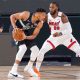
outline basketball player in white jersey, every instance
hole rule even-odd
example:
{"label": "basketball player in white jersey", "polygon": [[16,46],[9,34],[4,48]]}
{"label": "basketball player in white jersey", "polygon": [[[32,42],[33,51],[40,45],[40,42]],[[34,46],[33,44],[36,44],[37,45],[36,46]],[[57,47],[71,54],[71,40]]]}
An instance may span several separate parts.
{"label": "basketball player in white jersey", "polygon": [[36,66],[36,67],[39,72],[41,64],[44,58],[45,53],[52,49],[55,49],[57,46],[62,45],[66,46],[67,48],[73,51],[77,54],[78,54],[79,58],[80,56],[80,45],[79,44],[72,34],[72,30],[71,25],[69,21],[67,16],[62,12],[59,11],[59,7],[57,3],[55,2],[51,2],[53,3],[50,3],[49,9],[50,11],[47,16],[48,16],[47,19],[48,17],[47,21],[50,28],[51,34],[47,40],[46,40],[42,46],[42,47],[39,52],[37,59]]}
{"label": "basketball player in white jersey", "polygon": [[19,74],[17,68],[18,70],[18,65],[19,65],[22,59],[22,58],[24,55],[27,49],[27,47],[29,47],[31,51],[30,60],[27,66],[24,70],[25,71],[29,73],[31,70],[31,74],[29,75],[34,76],[39,76],[31,69],[33,64],[33,63],[35,60],[38,54],[39,50],[39,48],[38,48],[36,43],[35,40],[36,36],[40,33],[39,32],[43,25],[45,17],[46,17],[46,11],[44,9],[40,8],[38,8],[34,14],[33,12],[33,14],[28,11],[25,11],[13,14],[10,16],[11,23],[13,27],[13,29],[17,29],[18,28],[23,29],[24,33],[25,33],[24,40],[20,41],[19,40],[17,45],[19,48],[18,52],[17,52],[15,61],[13,66],[11,70],[9,71],[8,78],[14,78],[15,77],[24,78],[24,76]]}

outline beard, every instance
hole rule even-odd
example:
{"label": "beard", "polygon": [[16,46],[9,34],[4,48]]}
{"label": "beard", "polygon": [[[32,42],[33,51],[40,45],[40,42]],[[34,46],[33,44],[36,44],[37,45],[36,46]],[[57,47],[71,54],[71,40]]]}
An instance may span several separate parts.
{"label": "beard", "polygon": [[50,11],[50,14],[53,15],[58,11],[54,10],[54,12]]}

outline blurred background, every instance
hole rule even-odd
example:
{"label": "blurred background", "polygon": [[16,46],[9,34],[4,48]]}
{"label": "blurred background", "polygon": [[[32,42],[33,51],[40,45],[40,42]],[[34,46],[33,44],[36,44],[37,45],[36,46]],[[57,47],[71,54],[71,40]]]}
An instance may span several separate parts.
{"label": "blurred background", "polygon": [[[16,53],[17,53],[18,48],[16,47],[11,35],[12,27],[10,22],[10,18],[9,18],[11,14],[18,12],[24,11],[27,10],[31,12],[33,12],[38,8],[43,8],[47,10],[47,12],[49,11],[48,6],[49,8],[49,5],[53,0],[33,0],[35,1],[31,0],[0,0],[0,27],[3,28],[3,32],[1,33],[0,34],[0,64],[1,66],[6,65],[4,66],[11,65],[12,65],[14,61]],[[80,0],[54,0],[54,1],[58,2],[60,6],[60,10],[65,13],[66,13],[66,14],[69,18],[69,20],[71,23],[73,31],[73,34],[74,36],[78,41],[80,44],[80,9],[79,4],[80,6]],[[52,64],[59,65],[63,65],[63,63],[70,63],[72,65],[80,65],[80,63],[76,57],[75,53],[69,50],[65,47],[61,45],[62,46],[57,47],[54,51],[50,51],[46,53],[45,57],[44,62],[52,62]],[[36,40],[38,43],[40,49],[42,45],[46,38],[48,38],[49,34],[50,34],[49,29],[47,23],[44,23],[44,27],[41,29],[40,33],[36,39]],[[28,48],[28,50],[25,54],[23,58],[22,63],[24,63],[28,62],[30,54],[30,50]]]}

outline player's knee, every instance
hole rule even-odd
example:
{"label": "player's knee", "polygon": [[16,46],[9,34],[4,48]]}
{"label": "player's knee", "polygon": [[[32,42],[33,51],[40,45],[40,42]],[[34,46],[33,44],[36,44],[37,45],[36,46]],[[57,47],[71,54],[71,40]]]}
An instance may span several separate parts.
{"label": "player's knee", "polygon": [[72,49],[72,52],[73,50],[76,54],[76,58],[77,57],[79,56],[80,58],[80,47],[78,46]]}
{"label": "player's knee", "polygon": [[33,46],[30,50],[32,51],[30,52],[37,53],[39,52],[39,48],[37,46]]}
{"label": "player's knee", "polygon": [[43,61],[45,53],[45,49],[41,49],[39,52],[37,59],[37,61]]}
{"label": "player's knee", "polygon": [[27,49],[26,45],[24,44],[19,46],[19,50],[21,50],[26,51]]}
{"label": "player's knee", "polygon": [[40,49],[37,59],[37,61],[43,61],[45,53],[50,50],[47,48],[49,47],[44,47],[44,46]]}
{"label": "player's knee", "polygon": [[30,49],[31,51],[30,59],[31,61],[35,61],[37,57],[39,52],[39,48],[36,46],[35,46]]}
{"label": "player's knee", "polygon": [[16,60],[21,61],[23,56],[24,56],[25,53],[27,49],[26,45],[21,45],[20,44],[19,49],[16,56]]}
{"label": "player's knee", "polygon": [[41,48],[39,52],[39,55],[44,55],[47,51],[47,49],[45,48]]}
{"label": "player's knee", "polygon": [[76,53],[76,57],[80,57],[80,48],[76,49],[74,52]]}

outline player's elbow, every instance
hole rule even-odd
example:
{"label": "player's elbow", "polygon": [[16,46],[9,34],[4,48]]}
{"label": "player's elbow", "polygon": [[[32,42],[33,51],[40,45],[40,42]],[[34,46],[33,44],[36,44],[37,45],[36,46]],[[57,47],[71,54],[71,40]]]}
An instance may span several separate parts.
{"label": "player's elbow", "polygon": [[11,20],[13,17],[13,15],[11,15],[10,18]]}
{"label": "player's elbow", "polygon": [[14,19],[14,15],[13,14],[10,16],[10,20],[13,20]]}

